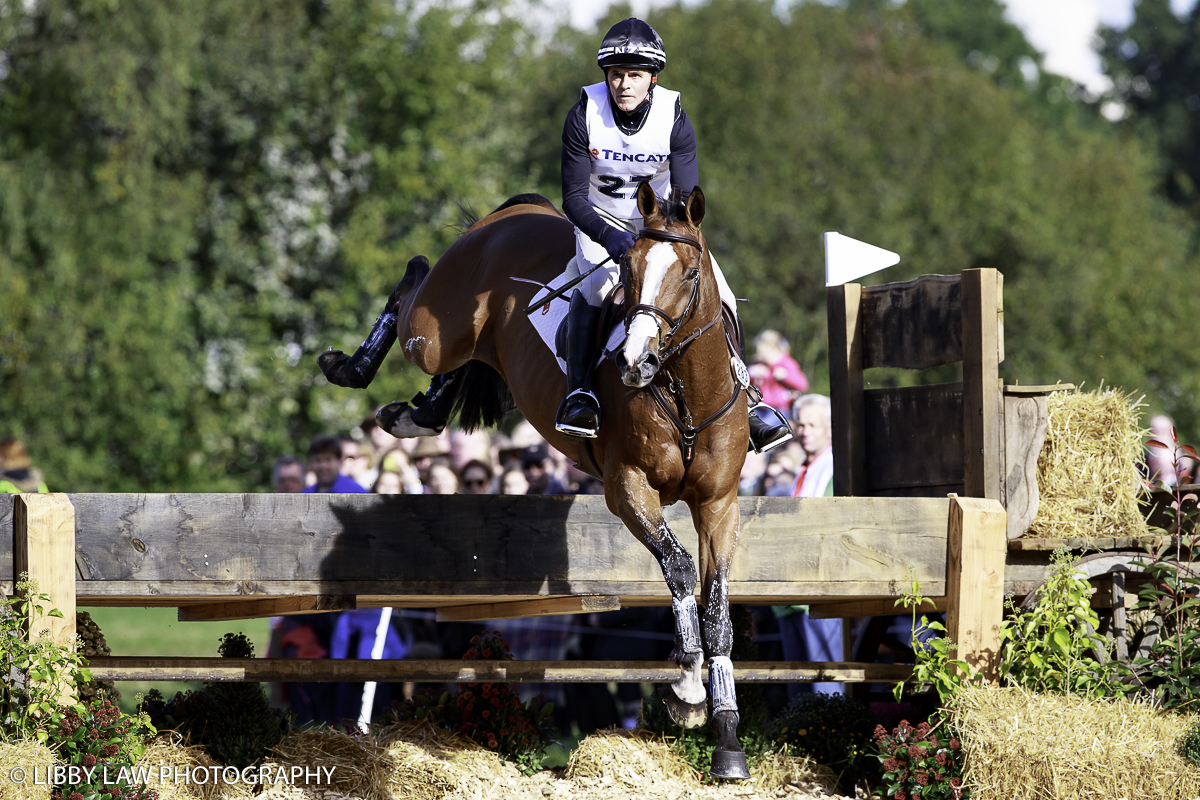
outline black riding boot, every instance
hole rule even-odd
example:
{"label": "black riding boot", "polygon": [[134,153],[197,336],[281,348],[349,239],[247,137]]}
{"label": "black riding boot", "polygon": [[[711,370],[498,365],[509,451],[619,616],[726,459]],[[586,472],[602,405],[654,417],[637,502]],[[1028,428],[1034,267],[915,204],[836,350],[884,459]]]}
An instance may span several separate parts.
{"label": "black riding boot", "polygon": [[[761,394],[757,395],[759,399],[755,401],[755,396],[747,389],[747,398],[749,407],[750,449],[757,453],[763,453],[783,444],[793,438],[793,433],[785,416],[776,409],[761,401]],[[744,341],[739,341],[739,354],[743,364],[746,362]]]}
{"label": "black riding boot", "polygon": [[568,313],[566,343],[566,354],[568,389],[567,397],[560,406],[555,425],[556,430],[564,434],[588,438],[596,438],[600,424],[600,407],[598,399],[590,390],[585,388],[602,308],[589,305],[580,292],[576,292],[572,297]]}

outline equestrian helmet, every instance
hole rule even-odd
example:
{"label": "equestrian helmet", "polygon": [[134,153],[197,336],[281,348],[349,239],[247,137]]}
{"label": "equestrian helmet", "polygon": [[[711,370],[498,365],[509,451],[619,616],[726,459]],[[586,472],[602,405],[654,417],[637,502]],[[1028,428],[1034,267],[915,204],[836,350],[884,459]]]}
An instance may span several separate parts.
{"label": "equestrian helmet", "polygon": [[661,38],[649,24],[637,18],[629,18],[614,25],[605,36],[598,52],[597,63],[603,69],[616,66],[642,68],[656,74],[666,66],[666,54]]}

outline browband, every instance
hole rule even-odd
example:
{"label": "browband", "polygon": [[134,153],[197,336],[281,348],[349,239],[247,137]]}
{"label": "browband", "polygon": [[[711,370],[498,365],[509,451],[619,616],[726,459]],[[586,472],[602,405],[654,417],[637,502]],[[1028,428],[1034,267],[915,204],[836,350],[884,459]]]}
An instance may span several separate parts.
{"label": "browband", "polygon": [[698,240],[689,236],[659,229],[643,228],[639,232],[637,238],[647,238],[660,241],[673,242],[690,245],[703,252],[703,247]]}

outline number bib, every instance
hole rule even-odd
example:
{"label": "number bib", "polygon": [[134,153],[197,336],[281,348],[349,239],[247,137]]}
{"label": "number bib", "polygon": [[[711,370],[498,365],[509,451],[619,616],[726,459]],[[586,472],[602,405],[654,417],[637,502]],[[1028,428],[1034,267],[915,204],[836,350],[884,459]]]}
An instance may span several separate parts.
{"label": "number bib", "polygon": [[639,217],[636,205],[637,184],[649,180],[658,197],[667,197],[670,187],[670,173],[669,169],[670,143],[679,93],[658,87],[653,90],[653,101],[644,125],[636,134],[626,135],[619,129],[614,120],[606,83],[601,82],[584,88],[588,98],[586,117],[592,165],[588,199],[596,207],[618,218],[627,219]]}

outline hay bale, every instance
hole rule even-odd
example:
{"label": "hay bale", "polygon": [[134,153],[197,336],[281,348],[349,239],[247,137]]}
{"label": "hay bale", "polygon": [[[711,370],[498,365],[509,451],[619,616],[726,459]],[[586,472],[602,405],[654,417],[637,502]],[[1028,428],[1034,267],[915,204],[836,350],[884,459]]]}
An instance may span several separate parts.
{"label": "hay bale", "polygon": [[765,753],[751,770],[752,783],[760,792],[773,792],[793,785],[803,793],[836,795],[839,776],[828,766],[817,764],[813,759],[789,755],[784,748],[776,751]]}
{"label": "hay bale", "polygon": [[1075,800],[1107,798],[1154,798],[1158,800],[1193,800],[1200,795],[1200,770],[1178,755],[1178,742],[1196,718],[1156,710],[1146,704],[1120,700],[1086,700],[1079,697],[1035,694],[1022,689],[970,686],[962,693],[955,720],[967,756],[964,780],[976,797],[1012,800]]}
{"label": "hay bale", "polygon": [[1025,535],[1040,538],[1144,537],[1150,533],[1137,502],[1142,483],[1138,470],[1145,432],[1140,425],[1141,400],[1114,389],[1054,392],[1048,397],[1049,419],[1046,439],[1038,459],[1037,476],[1040,499],[1037,516]]}
{"label": "hay bale", "polygon": [[[42,776],[57,762],[55,755],[48,747],[33,741],[20,740],[9,742],[0,742],[0,800],[48,800],[52,786],[45,785],[45,777],[39,777],[44,785],[35,785],[35,771]],[[15,784],[10,777],[14,768],[25,769],[25,781]]]}
{"label": "hay bale", "polygon": [[[156,738],[150,745],[137,764],[137,768],[148,768],[156,777],[162,767],[181,770],[199,768],[224,767],[212,757],[199,745],[187,745],[179,734],[171,732]],[[249,797],[253,787],[237,783],[226,783],[222,780],[200,782],[176,781],[169,777],[160,784],[156,779],[149,783],[150,788],[157,792],[160,800],[230,800]]]}
{"label": "hay bale", "polygon": [[[298,766],[313,769],[319,767],[334,768],[329,785],[322,784],[318,794],[327,794],[327,790],[365,800],[390,800],[389,786],[391,773],[395,765],[387,748],[373,736],[341,732],[326,727],[289,733],[272,750],[274,757],[264,763],[274,768]],[[307,790],[311,794],[317,787],[308,786]]]}
{"label": "hay bale", "polygon": [[617,783],[630,789],[645,789],[657,783],[674,782],[693,788],[700,786],[696,774],[673,745],[658,735],[644,730],[613,729],[597,732],[583,739],[571,754],[564,775],[567,779],[592,784]]}

